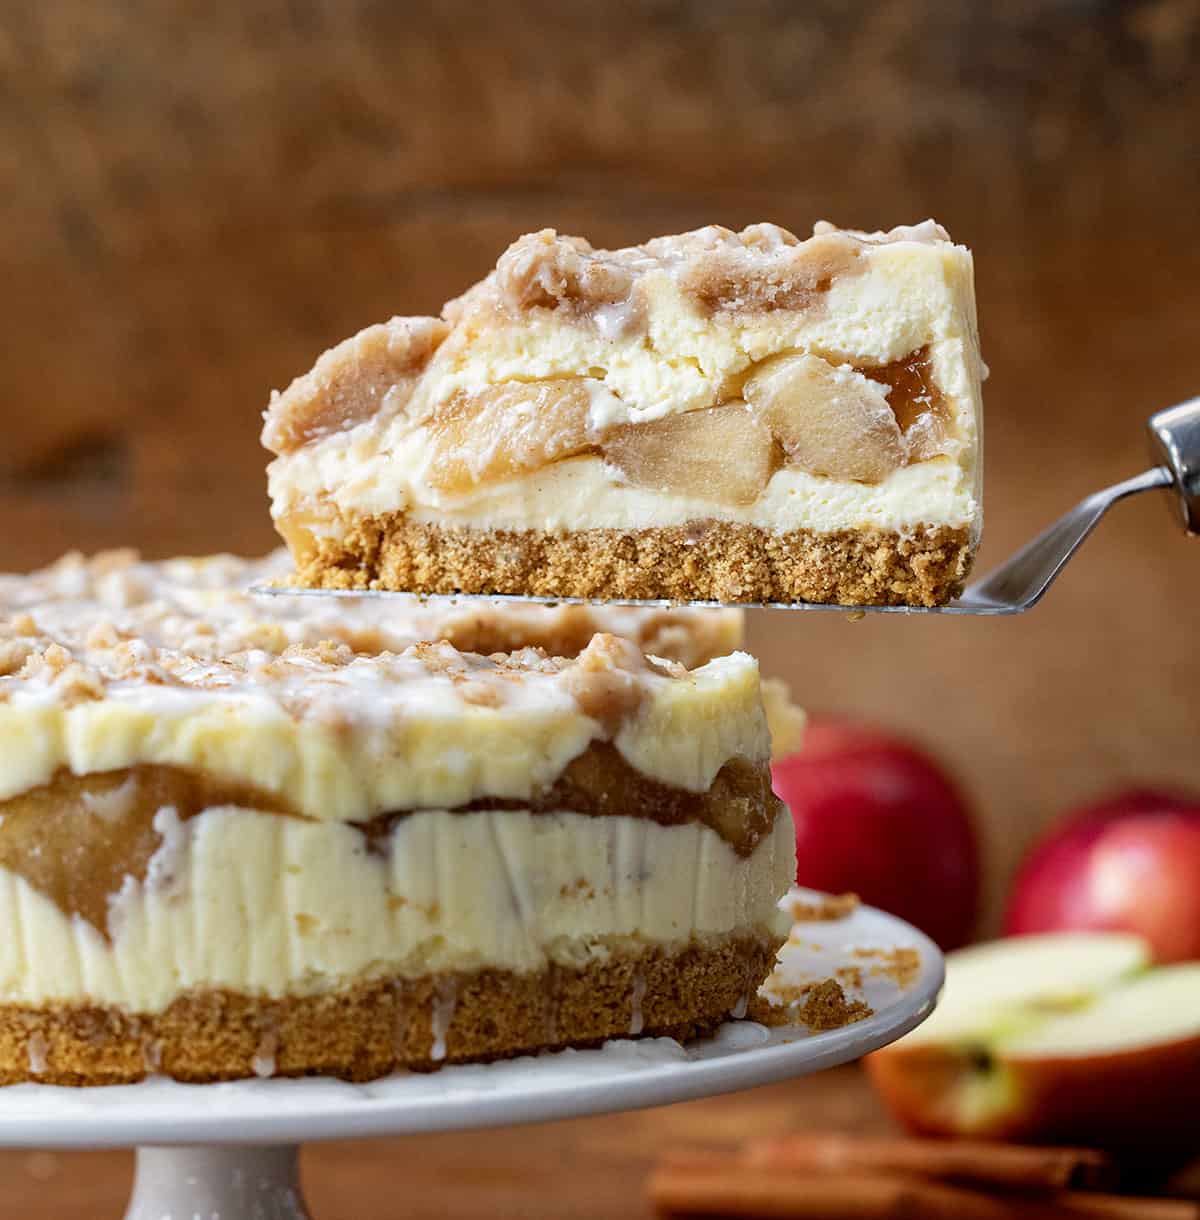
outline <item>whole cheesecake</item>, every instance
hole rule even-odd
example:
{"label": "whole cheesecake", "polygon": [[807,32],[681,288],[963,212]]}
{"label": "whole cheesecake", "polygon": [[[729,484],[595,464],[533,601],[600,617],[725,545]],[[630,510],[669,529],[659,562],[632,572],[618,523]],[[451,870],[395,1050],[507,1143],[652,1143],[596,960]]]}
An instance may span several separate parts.
{"label": "whole cheesecake", "polygon": [[531,648],[486,657],[435,641],[367,652],[305,625],[299,609],[252,615],[228,588],[229,561],[154,566],[117,556],[0,582],[0,894],[9,932],[0,942],[0,1079],[109,1084],[160,1071],[183,1081],[316,1072],[352,1079],[642,1034],[694,1035],[745,1009],[787,932],[776,905],[795,875],[791,821],[769,787],[769,742],[755,661],[739,652],[688,668],[613,634],[597,634],[571,658]]}

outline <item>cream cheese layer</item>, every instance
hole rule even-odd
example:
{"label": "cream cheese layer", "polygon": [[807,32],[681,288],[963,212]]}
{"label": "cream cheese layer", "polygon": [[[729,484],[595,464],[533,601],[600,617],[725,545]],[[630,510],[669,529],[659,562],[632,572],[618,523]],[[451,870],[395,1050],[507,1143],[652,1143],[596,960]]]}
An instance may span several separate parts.
{"label": "cream cheese layer", "polygon": [[397,821],[386,839],[369,849],[362,833],[346,825],[304,821],[237,807],[219,807],[180,823],[168,807],[155,819],[163,840],[142,883],[129,878],[110,904],[107,934],[77,916],[69,916],[14,872],[0,869],[0,913],[8,933],[0,941],[0,1003],[114,1005],[145,1013],[160,1011],[188,990],[224,989],[270,997],[320,993],[369,979],[488,968],[522,972],[589,963],[624,947],[672,946],[754,930],[786,935],[776,903],[794,880],[794,839],[790,819],[782,817],[749,857],[739,856],[717,833],[697,823],[666,827],[642,818],[499,812],[425,811]]}
{"label": "cream cheese layer", "polygon": [[415,520],[469,528],[554,531],[595,528],[643,529],[714,520],[753,525],[774,532],[802,530],[825,532],[872,527],[901,533],[923,525],[981,528],[982,508],[975,464],[956,457],[938,457],[900,468],[875,484],[818,476],[790,466],[777,470],[754,502],[738,505],[631,485],[600,457],[584,456],[559,461],[525,477],[483,486],[468,495],[448,497],[412,479],[420,460],[410,464],[393,453],[362,459],[355,451],[368,437],[351,434],[288,458],[286,466],[271,464],[270,485],[276,517],[299,510],[304,529],[315,536],[335,536],[357,516],[378,516],[404,510]]}
{"label": "cream cheese layer", "polygon": [[470,528],[551,531],[590,528],[629,530],[675,526],[710,520],[752,525],[769,532],[808,531],[825,532],[871,528],[904,533],[923,525],[976,528],[981,510],[971,482],[957,461],[946,456],[899,469],[878,485],[821,478],[790,467],[776,472],[758,499],[748,506],[719,505],[693,496],[674,495],[622,483],[598,458],[584,457],[564,461],[522,481],[483,491],[471,500],[434,508],[415,508],[410,515],[416,520]]}

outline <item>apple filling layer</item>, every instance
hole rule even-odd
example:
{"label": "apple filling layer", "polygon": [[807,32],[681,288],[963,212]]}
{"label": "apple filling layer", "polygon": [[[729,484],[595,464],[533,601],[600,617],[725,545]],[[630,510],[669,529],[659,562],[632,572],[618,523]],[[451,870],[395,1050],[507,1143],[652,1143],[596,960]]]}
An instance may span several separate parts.
{"label": "apple filling layer", "polygon": [[[61,771],[50,783],[0,803],[0,865],[21,876],[65,912],[82,917],[99,930],[106,928],[109,903],[130,877],[140,883],[164,841],[162,810],[170,810],[170,825],[177,825],[212,808],[237,806],[280,816],[299,816],[276,796],[244,783],[225,782],[180,767],[140,766],[128,769],[80,776]],[[696,793],[664,785],[639,774],[608,743],[597,743],[573,760],[557,780],[528,799],[483,798],[448,813],[520,810],[539,816],[567,810],[580,816],[642,818],[666,827],[696,822],[715,832],[740,856],[749,856],[772,828],[782,806],[771,790],[769,767],[737,759],[725,763],[707,792]],[[418,811],[398,810],[353,825],[370,851],[386,851],[397,823]]]}
{"label": "apple filling layer", "polygon": [[426,480],[436,492],[453,496],[535,473],[555,461],[586,454],[601,456],[629,485],[741,506],[756,501],[777,469],[791,466],[817,476],[878,484],[900,467],[952,453],[957,442],[952,418],[932,378],[926,350],[883,366],[861,368],[806,354],[780,355],[749,369],[725,399],[716,405],[643,423],[597,426],[592,419],[592,402],[600,384],[581,379],[518,381],[455,397],[429,422],[430,452]]}

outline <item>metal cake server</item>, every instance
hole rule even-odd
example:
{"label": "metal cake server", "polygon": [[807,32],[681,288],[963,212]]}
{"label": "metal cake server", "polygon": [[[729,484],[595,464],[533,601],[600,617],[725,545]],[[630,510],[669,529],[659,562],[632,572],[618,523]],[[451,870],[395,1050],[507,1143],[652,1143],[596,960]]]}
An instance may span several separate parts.
{"label": "metal cake server", "polygon": [[[861,613],[1010,615],[1025,612],[1038,603],[1069,560],[1112,505],[1132,495],[1155,489],[1173,489],[1187,534],[1200,534],[1200,396],[1152,415],[1147,424],[1155,466],[1141,474],[1090,495],[992,572],[967,587],[960,598],[942,607],[887,606],[883,605],[850,606],[820,603],[729,603],[710,601],[686,602],[686,606],[838,611],[856,616]],[[273,595],[471,601],[481,600],[546,604],[608,604],[653,607],[667,607],[681,604],[664,600],[643,601],[620,599],[557,598],[493,594],[417,594],[382,591],[350,591],[257,586],[251,592]]]}

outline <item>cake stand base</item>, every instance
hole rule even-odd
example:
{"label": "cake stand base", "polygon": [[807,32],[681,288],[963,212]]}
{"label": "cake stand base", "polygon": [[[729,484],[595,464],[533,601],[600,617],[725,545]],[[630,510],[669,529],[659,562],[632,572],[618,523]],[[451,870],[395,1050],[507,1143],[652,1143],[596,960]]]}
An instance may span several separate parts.
{"label": "cake stand base", "polygon": [[139,1146],[137,1150],[133,1195],[124,1220],[272,1220],[312,1220],[303,1200],[299,1178],[299,1147],[295,1145],[267,1146],[240,1146],[186,1145],[169,1147]]}

